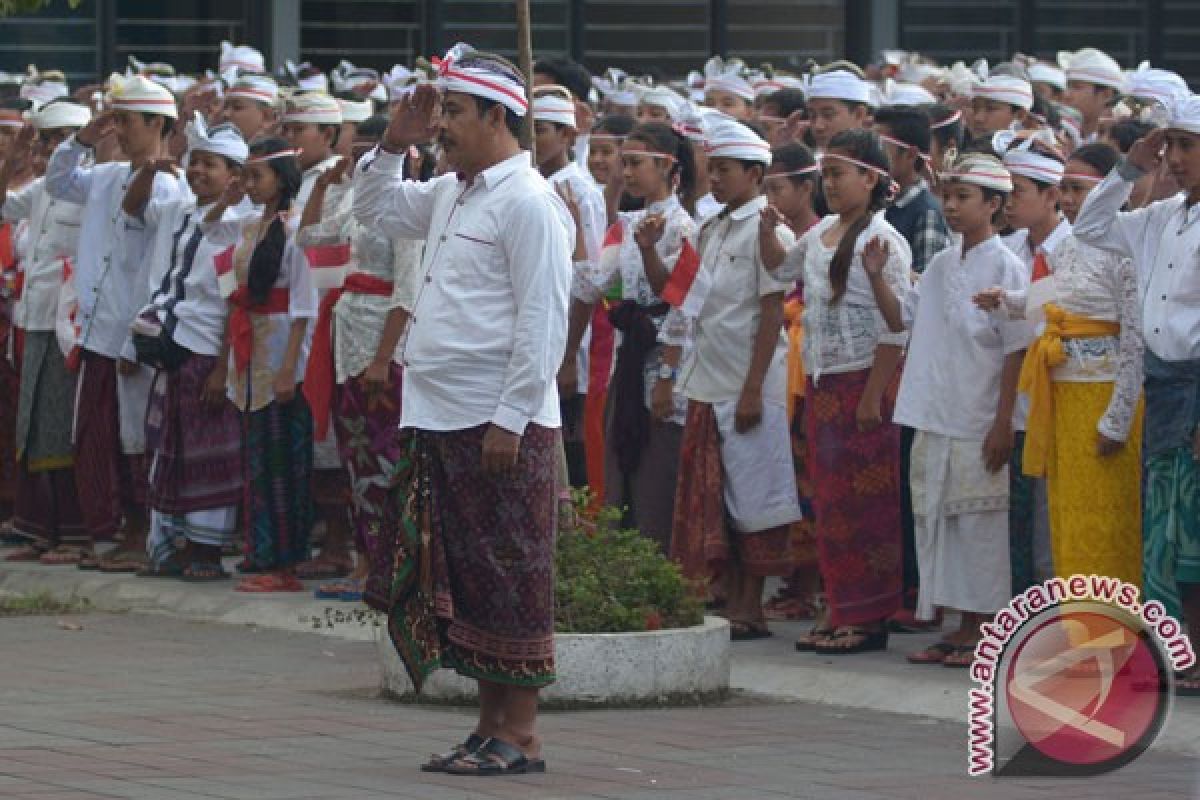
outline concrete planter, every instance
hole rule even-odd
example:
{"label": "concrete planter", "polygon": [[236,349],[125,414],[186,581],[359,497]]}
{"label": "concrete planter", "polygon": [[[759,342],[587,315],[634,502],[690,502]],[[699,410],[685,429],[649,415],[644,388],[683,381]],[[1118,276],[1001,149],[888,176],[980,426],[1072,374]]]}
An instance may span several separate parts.
{"label": "concrete planter", "polygon": [[[694,704],[720,699],[728,692],[730,676],[730,645],[728,621],[715,617],[706,617],[703,624],[696,627],[632,633],[560,634],[555,637],[558,680],[542,692],[543,704],[549,707],[624,706]],[[394,697],[444,703],[474,703],[477,684],[446,669],[433,674],[418,698],[386,633],[382,632],[377,641],[383,669],[383,689]]]}

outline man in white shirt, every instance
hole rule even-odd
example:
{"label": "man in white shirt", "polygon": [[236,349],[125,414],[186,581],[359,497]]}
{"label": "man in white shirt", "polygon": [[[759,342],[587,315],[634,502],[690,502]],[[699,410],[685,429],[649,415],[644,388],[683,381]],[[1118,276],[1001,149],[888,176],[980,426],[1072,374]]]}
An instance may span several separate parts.
{"label": "man in white shirt", "polygon": [[[404,356],[402,427],[416,432],[420,469],[431,492],[429,514],[435,559],[436,610],[412,578],[397,592],[389,628],[417,686],[434,666],[444,665],[479,681],[480,715],[476,729],[466,741],[423,768],[457,774],[510,774],[545,770],[535,726],[539,688],[554,681],[553,562],[560,419],[556,378],[565,346],[575,227],[566,208],[517,143],[520,120],[528,111],[524,78],[508,61],[457,44],[439,64],[440,101],[434,86],[421,86],[397,105],[379,153],[365,156],[356,171],[354,208],[361,223],[393,237],[427,240]],[[423,184],[403,179],[404,152],[436,136],[452,172]],[[404,528],[399,549],[420,557],[420,537]]]}
{"label": "man in white shirt", "polygon": [[[24,339],[17,410],[17,479],[13,529],[32,540],[31,548],[8,555],[9,560],[31,559],[87,539],[76,493],[71,442],[71,422],[76,376],[67,366],[54,333],[66,262],[75,258],[79,236],[82,207],[55,199],[46,191],[44,178],[39,178],[15,193],[5,192],[15,159],[7,159],[0,175],[0,215],[5,222],[29,221],[29,242],[24,260],[24,288],[14,312],[13,324],[23,331]],[[37,147],[47,153],[91,120],[87,107],[58,100],[33,113],[16,146],[22,149]],[[48,559],[70,554],[59,551]],[[39,141],[32,142],[35,130]]]}
{"label": "man in white shirt", "polygon": [[[74,432],[78,493],[86,527],[93,542],[114,536],[124,515],[126,535],[119,552],[106,558],[105,568],[114,571],[137,571],[145,562],[147,467],[145,460],[145,416],[153,371],[138,366],[129,327],[149,296],[148,238],[143,225],[131,222],[122,214],[122,200],[135,172],[158,156],[178,114],[171,92],[139,75],[115,84],[110,92],[110,111],[103,113],[56,149],[47,166],[46,189],[52,197],[84,206],[75,279],[79,301],[78,322],[81,332],[82,363]],[[129,161],[83,166],[96,144],[113,132]],[[153,198],[166,201],[188,191],[173,174],[160,173],[155,176]]]}
{"label": "man in white shirt", "polygon": [[[1143,573],[1145,600],[1161,602],[1168,613],[1187,626],[1194,650],[1200,643],[1200,498],[1195,488],[1200,482],[1200,225],[1195,224],[1200,216],[1200,97],[1193,95],[1170,102],[1168,128],[1156,130],[1134,144],[1125,160],[1088,196],[1076,220],[1074,235],[1084,242],[1132,259],[1137,270],[1143,317],[1145,414],[1144,422]],[[1139,177],[1155,170],[1164,157],[1170,172],[1184,191],[1172,197],[1130,212],[1120,211]],[[1177,693],[1200,694],[1200,666],[1177,677]]]}
{"label": "man in white shirt", "polygon": [[[606,209],[603,194],[585,170],[571,159],[572,146],[577,133],[575,104],[565,86],[540,86],[535,89],[534,109],[535,127],[535,150],[539,170],[565,201],[574,219],[575,231],[574,274],[588,276],[598,260],[606,226]],[[564,445],[571,486],[581,487],[587,484],[583,429],[583,415],[587,385],[589,341],[586,332],[576,348],[569,350],[559,377],[559,385]]]}

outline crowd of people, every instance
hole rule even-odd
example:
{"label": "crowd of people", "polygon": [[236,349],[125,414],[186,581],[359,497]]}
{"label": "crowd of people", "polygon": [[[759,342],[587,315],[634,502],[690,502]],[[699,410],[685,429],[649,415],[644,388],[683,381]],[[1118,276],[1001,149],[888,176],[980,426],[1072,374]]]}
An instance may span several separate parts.
{"label": "crowd of people", "polygon": [[[941,629],[945,610],[960,621],[910,663],[969,667],[982,623],[1021,591],[1054,575],[1097,574],[1128,580],[1182,621],[1200,623],[1200,316],[1200,101],[1179,75],[1144,64],[1128,72],[1099,49],[948,67],[895,51],[865,69],[843,60],[794,74],[717,57],[678,82],[547,58],[533,67],[533,85],[507,60],[459,44],[442,58],[381,74],[343,62],[327,74],[306,63],[269,74],[258,50],[223,45],[217,70],[197,77],[134,61],[126,74],[71,92],[59,72],[0,77],[0,266],[4,266],[7,358],[0,364],[2,477],[11,504],[6,559],[200,582],[229,580],[222,556],[240,553],[238,592],[314,592],[388,612],[392,637],[418,683],[438,664],[480,680],[480,723],[468,738],[424,768],[469,774],[544,770],[534,726],[538,688],[553,680],[553,536],[573,487],[587,487],[682,566],[739,641],[770,636],[769,618],[814,619],[795,649],[838,657],[886,649],[895,632]],[[1200,695],[1200,671],[1178,675],[1177,691]],[[532,157],[520,147],[523,122],[532,114]],[[764,598],[769,577],[784,579],[775,597]]]}

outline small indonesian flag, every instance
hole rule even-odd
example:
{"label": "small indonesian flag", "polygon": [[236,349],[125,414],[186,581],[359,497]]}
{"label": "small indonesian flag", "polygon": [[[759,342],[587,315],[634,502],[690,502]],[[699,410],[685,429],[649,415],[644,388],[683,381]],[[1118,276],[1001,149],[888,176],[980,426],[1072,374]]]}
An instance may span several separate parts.
{"label": "small indonesian flag", "polygon": [[323,245],[306,248],[305,253],[312,272],[313,284],[319,292],[342,287],[347,273],[351,255],[351,246],[349,242],[335,245]]}
{"label": "small indonesian flag", "polygon": [[216,255],[214,259],[214,265],[217,276],[219,290],[222,298],[227,300],[238,289],[238,282],[234,267],[234,246],[230,246]]}
{"label": "small indonesian flag", "polygon": [[78,300],[74,281],[73,266],[70,259],[63,259],[62,284],[59,295],[55,329],[57,341],[66,361],[67,368],[72,372],[78,372],[81,355],[82,329],[78,323]]}
{"label": "small indonesian flag", "polygon": [[702,269],[700,257],[689,239],[685,238],[678,258],[667,282],[661,294],[662,300],[679,309],[687,316],[696,318],[703,306],[711,286],[711,279],[707,271]]}

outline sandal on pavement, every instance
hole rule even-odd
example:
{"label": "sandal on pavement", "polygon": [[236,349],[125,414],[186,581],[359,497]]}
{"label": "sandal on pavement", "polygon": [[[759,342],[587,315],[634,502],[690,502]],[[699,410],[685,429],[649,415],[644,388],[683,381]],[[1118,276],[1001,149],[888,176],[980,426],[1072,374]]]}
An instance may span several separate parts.
{"label": "sandal on pavement", "polygon": [[799,652],[813,652],[817,644],[826,640],[834,634],[834,629],[830,628],[814,626],[810,631],[798,638],[795,643],[795,650]]}
{"label": "sandal on pavement", "polygon": [[98,560],[96,568],[100,572],[109,574],[122,573],[137,573],[148,565],[148,556],[144,553],[137,553],[130,551],[115,552]]}
{"label": "sandal on pavement", "polygon": [[266,573],[256,576],[245,578],[235,587],[235,591],[250,593],[305,592],[305,587],[295,575],[274,573]]}
{"label": "sandal on pavement", "polygon": [[444,772],[451,764],[472,754],[488,740],[473,732],[465,741],[455,746],[449,751],[440,755],[432,755],[429,760],[419,768],[425,772]]}
{"label": "sandal on pavement", "polygon": [[43,553],[38,560],[41,564],[53,566],[64,565],[77,565],[85,553],[80,548],[61,546],[52,550]]}
{"label": "sandal on pavement", "polygon": [[542,773],[546,771],[545,761],[539,758],[531,759],[515,746],[493,737],[486,740],[475,752],[454,761],[445,768],[446,773],[454,775],[493,776],[535,773]]}
{"label": "sandal on pavement", "polygon": [[45,549],[36,545],[27,545],[4,555],[3,560],[7,562],[40,562],[41,557],[48,552]]}
{"label": "sandal on pavement", "polygon": [[730,621],[730,637],[731,641],[747,641],[767,638],[774,636],[765,624],[757,625],[749,622],[736,620]]}
{"label": "sandal on pavement", "polygon": [[192,562],[183,570],[179,577],[182,581],[196,583],[224,581],[230,579],[230,574],[224,570],[220,563],[210,562]]}
{"label": "sandal on pavement", "polygon": [[354,581],[344,578],[319,585],[313,592],[314,597],[318,599],[335,600],[340,600],[343,594],[352,589],[354,585]]}
{"label": "sandal on pavement", "polygon": [[823,655],[847,655],[886,650],[888,642],[888,632],[885,627],[877,630],[867,630],[863,628],[851,626],[836,630],[830,637],[814,644],[814,652]]}
{"label": "sandal on pavement", "polygon": [[956,650],[956,644],[944,641],[939,641],[922,650],[908,655],[906,659],[909,663],[919,665],[937,665],[943,663],[946,657]]}
{"label": "sandal on pavement", "polygon": [[942,662],[942,666],[950,668],[968,668],[973,664],[975,657],[975,653],[978,643],[974,643],[957,645],[952,652],[946,655]]}
{"label": "sandal on pavement", "polygon": [[135,573],[137,577],[150,578],[178,578],[182,577],[184,570],[184,565],[180,562],[173,558],[168,558],[160,564],[148,564]]}

